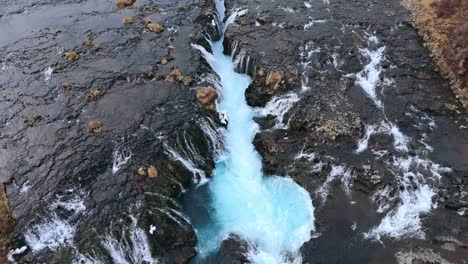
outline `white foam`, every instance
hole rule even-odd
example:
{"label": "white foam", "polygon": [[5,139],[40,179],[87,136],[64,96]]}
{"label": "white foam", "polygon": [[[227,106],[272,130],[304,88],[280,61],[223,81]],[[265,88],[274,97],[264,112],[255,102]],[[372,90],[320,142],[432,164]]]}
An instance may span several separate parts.
{"label": "white foam", "polygon": [[365,237],[380,240],[381,236],[386,236],[394,238],[399,238],[407,236],[416,237],[421,239],[425,239],[425,235],[421,228],[421,221],[420,214],[427,213],[433,208],[432,198],[435,193],[428,185],[420,185],[416,191],[411,191],[405,190],[401,192],[399,196],[401,200],[400,205],[394,210],[384,217],[379,225],[371,230],[367,233],[365,233]]}
{"label": "white foam", "polygon": [[52,76],[52,74],[54,70],[54,68],[49,66],[49,67],[45,69],[43,73],[44,75],[45,81],[48,82],[49,82]]}
{"label": "white foam", "polygon": [[390,123],[383,123],[383,125],[390,133],[393,137],[394,141],[394,145],[395,149],[403,152],[407,152],[408,148],[407,144],[408,142],[408,138],[400,131],[399,127],[394,124],[389,122]]}
{"label": "white foam", "polygon": [[329,194],[330,185],[333,181],[337,179],[341,181],[343,185],[343,188],[347,194],[348,195],[352,194],[351,193],[352,181],[352,176],[351,171],[344,166],[342,165],[332,165],[332,168],[326,179],[326,180],[321,187],[317,190],[317,194],[321,197],[321,200],[323,204],[326,202],[328,194]]}
{"label": "white foam", "polygon": [[173,160],[178,161],[188,170],[192,173],[194,182],[198,184],[198,185],[202,185],[208,182],[208,180],[204,171],[197,168],[197,167],[193,162],[193,161],[186,157],[184,157],[180,154],[170,147],[166,145],[166,151]]}
{"label": "white foam", "polygon": [[388,210],[396,197],[391,195],[392,188],[388,185],[385,186],[385,187],[378,190],[373,194],[372,198],[378,205],[377,213],[383,213]]}
{"label": "white foam", "polygon": [[370,61],[360,72],[356,74],[356,83],[364,90],[367,95],[373,102],[378,108],[383,108],[382,102],[378,98],[376,90],[377,87],[380,83],[380,75],[382,70],[381,63],[385,49],[385,47],[381,47],[374,51],[367,49],[369,48],[360,49],[361,54],[370,60]]}
{"label": "white foam", "polygon": [[313,153],[307,153],[302,150],[294,157],[294,160],[298,160],[305,159],[309,161],[312,161],[316,157],[315,153],[311,152]]}
{"label": "white foam", "polygon": [[215,156],[221,155],[223,151],[224,147],[223,142],[223,134],[225,130],[223,127],[215,128],[216,126],[213,120],[209,118],[206,119],[202,119],[197,122],[204,133],[209,139],[211,141],[211,145],[213,149]]}
{"label": "white foam", "polygon": [[80,253],[79,252],[75,258],[72,263],[75,264],[103,264],[105,263],[101,261],[96,259],[89,256],[84,255]]}
{"label": "white foam", "polygon": [[458,208],[457,213],[458,215],[463,216],[466,214],[467,208],[465,207],[463,207],[459,209]]}
{"label": "white foam", "polygon": [[[203,46],[197,44],[193,44],[192,42],[191,46],[196,49],[200,51],[202,54],[202,55],[208,63],[215,61],[215,59],[212,54],[207,51]],[[210,41],[209,43],[211,43]]]}
{"label": "white foam", "polygon": [[355,153],[360,153],[367,149],[370,137],[375,133],[376,129],[377,128],[373,125],[366,125],[364,138],[359,141],[358,144],[357,148],[355,151]]}
{"label": "white foam", "polygon": [[30,183],[28,182],[30,181],[26,181],[22,186],[20,190],[20,193],[25,193],[29,191],[31,187]]}
{"label": "white foam", "polygon": [[72,197],[68,198],[65,196],[57,195],[56,198],[57,198],[54,202],[50,204],[49,209],[54,210],[58,208],[62,208],[70,212],[73,212],[73,214],[78,214],[85,211],[86,207],[82,198],[78,195],[73,195]]}
{"label": "white foam", "polygon": [[150,225],[150,227],[149,232],[152,236],[157,229],[156,226],[152,225]]}
{"label": "white foam", "polygon": [[66,221],[62,220],[55,214],[47,221],[33,226],[25,232],[24,236],[27,243],[34,253],[35,252],[48,248],[52,250],[55,250],[62,246],[68,245],[73,243],[73,238],[75,234],[76,229],[72,226]]}
{"label": "white foam", "polygon": [[309,84],[309,79],[307,75],[307,72],[310,67],[311,60],[313,55],[320,52],[322,50],[319,48],[315,48],[313,44],[315,44],[313,42],[309,42],[299,47],[301,60],[300,65],[301,71],[301,88],[302,92],[306,91],[310,89]]}
{"label": "white foam", "polygon": [[[384,217],[379,225],[365,234],[365,237],[380,240],[381,236],[386,236],[394,238],[410,237],[425,238],[425,234],[422,230],[421,220],[420,215],[427,213],[436,205],[432,202],[432,198],[436,193],[426,182],[426,178],[433,178],[438,180],[442,177],[440,173],[449,172],[450,168],[443,167],[427,159],[423,159],[417,156],[408,156],[406,157],[396,157],[391,165],[393,166],[393,171],[403,189],[399,191],[399,195],[400,203]],[[382,212],[390,207],[389,204],[380,205],[378,212]],[[384,190],[380,195],[389,202],[388,196],[389,190]],[[425,177],[422,173],[426,173]]]}
{"label": "white foam", "polygon": [[274,128],[279,129],[287,129],[289,125],[284,123],[284,116],[300,99],[296,93],[292,92],[281,96],[276,96],[271,99],[263,108],[257,108],[256,111],[262,116],[272,115],[275,116],[276,123]]}
{"label": "white foam", "polygon": [[[126,234],[122,232],[121,241],[117,241],[113,236],[107,236],[102,243],[104,247],[108,250],[111,257],[115,263],[124,264],[136,263],[141,264],[145,263],[150,264],[155,264],[159,262],[152,256],[148,239],[145,233],[142,229],[137,226],[137,220],[132,216],[130,216],[132,223],[129,229],[129,236],[124,235]],[[127,237],[131,240],[127,241]]]}
{"label": "white foam", "polygon": [[124,148],[118,147],[113,153],[113,160],[112,173],[114,174],[118,172],[122,166],[126,164],[131,158],[132,154],[130,150]]}
{"label": "white foam", "polygon": [[238,16],[239,17],[243,16],[249,11],[246,9],[237,9],[229,16],[224,24],[223,32],[225,32],[225,31],[230,24],[234,23]]}
{"label": "white foam", "polygon": [[[188,225],[190,222],[188,218],[186,216],[179,212],[175,210],[171,209],[169,210],[161,208],[157,208],[155,209],[168,217],[180,226],[185,228],[187,223]],[[183,220],[184,222],[180,221]]]}
{"label": "white foam", "polygon": [[289,7],[287,7],[279,6],[278,9],[280,9],[288,13],[295,13],[297,12],[293,9]]}
{"label": "white foam", "polygon": [[307,24],[305,24],[303,28],[304,30],[308,30],[311,27],[316,24],[322,24],[327,22],[327,20],[312,20],[314,19],[310,20]]}
{"label": "white foam", "polygon": [[388,121],[381,121],[381,123],[377,125],[366,125],[366,131],[364,136],[358,143],[357,147],[355,151],[356,154],[362,153],[364,151],[368,148],[368,142],[372,135],[379,134],[385,134],[393,136],[393,145],[396,150],[404,153],[408,151],[408,144],[409,140],[400,130],[396,125]]}
{"label": "white foam", "polygon": [[7,259],[12,263],[16,263],[15,258],[14,260],[14,255],[17,255],[22,254],[26,251],[28,247],[26,246],[22,246],[24,247],[14,249],[9,251],[7,255]]}

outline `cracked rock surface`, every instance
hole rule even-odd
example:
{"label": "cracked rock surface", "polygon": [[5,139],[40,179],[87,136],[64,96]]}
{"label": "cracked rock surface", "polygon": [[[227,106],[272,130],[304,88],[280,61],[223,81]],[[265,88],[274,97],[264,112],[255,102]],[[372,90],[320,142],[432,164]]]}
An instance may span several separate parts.
{"label": "cracked rock surface", "polygon": [[[188,263],[196,254],[196,233],[184,213],[180,199],[191,186],[209,177],[214,166],[213,157],[222,146],[218,129],[222,125],[215,110],[218,93],[207,80],[211,71],[191,42],[210,48],[203,35],[216,39],[220,35],[213,23],[214,6],[210,0],[99,0],[5,0],[0,6],[0,262],[35,263],[155,263]],[[252,76],[252,83],[246,92],[246,101],[262,115],[255,118],[261,128],[253,141],[262,158],[264,174],[290,176],[311,194],[315,208],[316,228],[311,240],[303,245],[300,252],[304,263],[464,263],[467,254],[468,162],[468,114],[438,73],[429,52],[413,27],[408,13],[398,0],[262,1],[226,0],[228,14],[239,8],[248,10],[227,28],[224,41],[225,53],[233,55],[237,70]],[[426,186],[435,192],[429,199],[431,211],[406,217],[418,219],[419,232],[364,237],[405,203],[402,193],[414,193]],[[246,263],[252,246],[233,233],[220,247],[219,257],[225,263]],[[362,89],[364,78],[376,85],[374,99]]]}
{"label": "cracked rock surface", "polygon": [[[197,163],[203,171],[212,169],[212,143],[202,130],[200,123],[211,115],[197,105],[194,87],[201,73],[209,70],[189,44],[200,40],[202,32],[210,28],[211,18],[205,13],[213,8],[211,1],[138,1],[124,9],[117,8],[115,1],[51,1],[22,1],[3,1],[0,7],[0,121],[0,182],[5,185],[10,210],[6,206],[5,195],[0,195],[2,236],[0,251],[4,257],[8,248],[17,249],[28,246],[26,251],[10,255],[11,261],[15,260],[19,263],[70,263],[74,261],[118,261],[119,257],[138,262],[148,261],[148,254],[165,263],[183,263],[195,255],[196,237],[191,226],[183,216],[177,198],[196,176],[181,163],[181,159],[170,155],[171,148],[183,149],[187,147],[182,139],[196,142],[191,148],[202,157]],[[166,77],[175,68],[195,82],[165,82]],[[16,222],[7,243],[7,221],[3,221],[7,211]],[[157,24],[166,30],[147,30],[147,21]],[[148,168],[144,176],[137,172],[140,166]],[[145,241],[152,247],[146,248],[136,245]]]}
{"label": "cracked rock surface", "polygon": [[[271,175],[286,175],[293,178],[311,193],[316,211],[316,237],[304,244],[301,251],[304,263],[410,263],[462,263],[467,253],[465,248],[433,241],[437,236],[447,236],[466,241],[467,220],[462,212],[467,205],[468,147],[467,126],[468,116],[462,105],[450,91],[449,84],[440,77],[429,52],[410,23],[409,14],[399,1],[287,1],[249,1],[240,0],[228,2],[228,10],[248,10],[227,30],[225,46],[227,53],[234,54],[238,71],[247,73],[254,79],[245,95],[248,103],[263,110],[264,116],[256,119],[262,129],[253,140],[263,159],[264,172]],[[425,239],[409,234],[396,237],[380,237],[384,247],[371,238],[365,239],[364,234],[379,224],[386,215],[391,215],[403,202],[399,194],[404,188],[401,184],[413,173],[437,191],[432,199],[437,202],[437,208],[422,217]],[[359,78],[371,76],[369,69],[375,70],[376,101],[372,100],[359,83]],[[399,147],[390,132],[383,132],[382,124],[394,124],[405,137],[407,150]],[[284,76],[275,90],[269,87],[265,77],[275,72],[291,75],[291,82]],[[429,164],[437,164],[448,168],[440,180],[433,181],[433,171],[421,165],[423,160]],[[366,136],[370,126],[373,132],[367,138],[365,150],[357,153],[358,145]],[[420,252],[419,248],[435,253],[417,255],[409,252]],[[402,160],[410,164],[408,170],[398,167]],[[382,55],[377,64],[369,54],[375,59]],[[389,191],[384,197],[379,198],[384,191]]]}

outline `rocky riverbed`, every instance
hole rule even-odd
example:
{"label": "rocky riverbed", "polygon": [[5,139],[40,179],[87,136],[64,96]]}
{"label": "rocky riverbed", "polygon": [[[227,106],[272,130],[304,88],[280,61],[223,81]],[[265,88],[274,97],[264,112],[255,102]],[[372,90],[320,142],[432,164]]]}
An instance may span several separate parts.
{"label": "rocky riverbed", "polygon": [[[189,218],[184,215],[185,194],[211,177],[215,158],[223,147],[223,116],[215,112],[216,89],[213,72],[191,43],[210,48],[206,40],[220,38],[214,4],[209,0],[190,1],[114,0],[92,1],[3,1],[0,7],[0,120],[0,263],[187,263],[197,254],[197,238]],[[227,29],[224,43],[225,53],[234,55],[237,71],[249,74],[253,80],[246,93],[246,100],[259,113],[256,119],[261,129],[253,141],[263,160],[265,174],[289,176],[310,192],[315,208],[315,234],[301,247],[302,263],[464,263],[467,257],[468,159],[468,113],[450,89],[454,85],[440,76],[431,55],[413,26],[415,20],[399,1],[335,0],[325,1],[260,1],[226,0],[226,18],[235,11],[245,10]],[[233,235],[221,244],[219,263],[242,263],[248,261],[248,246],[239,236]]]}

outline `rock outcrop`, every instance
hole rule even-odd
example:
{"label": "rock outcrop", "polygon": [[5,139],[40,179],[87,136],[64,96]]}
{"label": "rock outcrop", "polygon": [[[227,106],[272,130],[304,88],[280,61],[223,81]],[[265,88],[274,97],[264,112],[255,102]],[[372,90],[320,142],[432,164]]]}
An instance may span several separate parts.
{"label": "rock outcrop", "polygon": [[[311,263],[345,262],[354,263],[385,262],[394,263],[394,259],[388,257],[417,246],[440,249],[431,239],[452,232],[460,240],[466,227],[456,210],[463,210],[467,203],[466,174],[468,163],[456,153],[466,153],[468,138],[466,134],[467,114],[437,72],[430,54],[423,46],[416,31],[409,22],[408,13],[398,0],[384,1],[290,1],[286,4],[281,1],[256,2],[238,0],[227,2],[228,10],[247,9],[246,13],[227,29],[224,46],[227,54],[234,54],[237,71],[249,74],[253,81],[246,94],[247,103],[258,108],[263,116],[255,118],[262,128],[253,141],[263,160],[263,169],[267,175],[288,175],[311,193],[316,209],[317,237],[304,244],[301,250],[303,261]],[[416,157],[428,163],[451,168],[442,174],[440,182],[433,182],[431,169],[416,169],[438,193],[433,199],[439,201],[438,208],[423,220],[427,240],[422,240],[409,236],[392,239],[383,238],[385,249],[363,238],[362,233],[367,232],[377,225],[386,214],[376,210],[381,206],[388,206],[384,213],[398,206],[400,183],[405,174],[391,167],[400,159],[408,161],[414,171]],[[456,247],[456,253],[441,249],[440,257],[456,264],[467,251]],[[397,146],[396,126],[407,141],[408,151],[402,150],[403,146]],[[375,86],[375,98],[363,90]],[[382,200],[375,198],[385,190],[389,193]]]}
{"label": "rock outcrop", "polygon": [[[46,0],[34,4],[21,0],[1,4],[0,9],[1,16],[0,35],[9,37],[0,39],[0,92],[2,99],[0,106],[0,237],[0,263],[5,263],[4,256],[11,249],[18,249],[12,257],[19,263],[91,263],[99,261],[103,263],[120,262],[115,252],[124,252],[122,257],[135,262],[186,263],[195,255],[196,239],[194,231],[181,212],[180,195],[202,176],[209,177],[213,164],[214,141],[205,134],[204,129],[215,129],[219,124],[217,117],[197,107],[196,92],[187,88],[200,73],[210,71],[198,52],[191,47],[190,43],[206,44],[202,34],[205,30],[213,31],[210,17],[206,17],[206,11],[214,9],[211,1],[69,1]],[[198,170],[183,165],[193,157],[187,154],[199,156],[192,164]],[[164,81],[168,75],[173,76],[173,82]],[[139,166],[144,167],[144,176],[140,174]],[[154,21],[149,29],[145,21]]]}

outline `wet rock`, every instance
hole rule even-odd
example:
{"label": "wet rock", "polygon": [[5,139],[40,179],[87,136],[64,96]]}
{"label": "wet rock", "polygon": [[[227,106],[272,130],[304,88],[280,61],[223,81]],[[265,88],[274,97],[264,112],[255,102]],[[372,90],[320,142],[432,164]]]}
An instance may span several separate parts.
{"label": "wet rock", "polygon": [[70,61],[74,61],[78,59],[79,57],[78,53],[74,51],[66,51],[68,52],[64,52],[64,56]]}
{"label": "wet rock", "polygon": [[150,79],[150,80],[154,78],[155,76],[155,72],[151,69],[149,70],[145,73],[146,78]]}
{"label": "wet rock", "polygon": [[164,58],[160,60],[160,64],[164,65],[168,63],[166,62],[168,62],[166,58]]}
{"label": "wet rock", "polygon": [[196,89],[196,93],[197,101],[199,105],[209,110],[215,110],[216,106],[216,100],[218,96],[217,90],[210,86],[206,86],[208,87],[199,87]]}
{"label": "wet rock", "polygon": [[102,123],[98,121],[92,121],[88,123],[87,128],[88,132],[91,133],[97,134],[102,132]]}
{"label": "wet rock", "polygon": [[236,235],[230,235],[229,238],[223,241],[220,247],[220,263],[230,263],[234,264],[251,263],[248,259],[249,245],[239,237]]}
{"label": "wet rock", "polygon": [[[193,90],[177,88],[163,80],[172,69],[156,65],[161,58],[176,59],[184,76],[173,81],[178,85],[189,84],[191,77],[206,71],[206,66],[199,53],[190,46],[187,37],[191,32],[200,37],[205,30],[215,32],[210,24],[201,24],[196,18],[212,7],[211,1],[184,1],[179,3],[183,8],[174,7],[174,1],[146,1],[147,8],[126,11],[110,7],[116,3],[98,3],[94,1],[72,2],[43,1],[33,5],[28,1],[21,0],[1,4],[2,22],[0,26],[0,35],[7,33],[9,38],[0,38],[0,93],[7,103],[0,106],[2,123],[9,124],[0,129],[0,178],[6,187],[12,215],[16,222],[12,232],[12,248],[25,246],[24,234],[41,224],[56,223],[73,229],[55,236],[41,237],[42,241],[58,245],[15,256],[17,263],[80,263],[76,258],[82,254],[103,263],[118,262],[102,244],[108,238],[122,246],[125,259],[142,263],[141,255],[134,258],[132,245],[141,245],[143,240],[133,241],[130,227],[140,227],[137,234],[145,234],[151,251],[143,253],[162,263],[175,263],[176,258],[190,260],[196,253],[196,237],[192,227],[181,217],[172,218],[172,210],[181,211],[172,201],[178,201],[183,190],[190,187],[194,176],[187,168],[167,154],[167,148],[171,147],[178,152],[197,151],[202,159],[192,162],[208,175],[213,167],[213,146],[197,122],[205,120],[208,113],[193,103]],[[178,27],[177,34],[171,34],[171,40],[159,36],[155,33],[143,34],[136,28],[144,25],[126,26],[120,23],[125,15],[136,17],[137,22],[144,16]],[[35,121],[32,114],[39,111],[48,125],[38,125],[42,120]],[[56,203],[77,202],[79,208],[71,209]],[[52,32],[59,27],[66,33],[53,38]],[[144,164],[144,176],[140,176],[137,171],[139,164]],[[92,100],[100,99],[98,103],[85,103],[86,94]],[[154,235],[146,232],[151,225],[157,228]],[[93,45],[104,45],[100,52],[93,51]],[[150,164],[157,169],[157,177],[149,178],[148,173],[155,176]],[[98,87],[106,96],[90,92]],[[63,48],[73,56],[62,58]],[[178,144],[185,141],[192,142],[195,147]],[[124,234],[128,241],[122,241],[120,234]],[[50,66],[55,74],[49,77]],[[130,7],[133,1],[121,7]],[[44,15],[51,19],[43,21]],[[87,37],[92,41],[83,43]],[[12,61],[18,64],[11,68]],[[61,89],[74,89],[65,92]]]}
{"label": "wet rock", "polygon": [[147,28],[151,31],[157,33],[161,33],[165,30],[163,26],[157,23],[152,23],[150,20],[147,24]]}
{"label": "wet rock", "polygon": [[271,128],[276,124],[276,120],[275,116],[271,115],[267,115],[266,117],[256,117],[255,116],[254,121],[260,125],[261,130],[266,130]]}
{"label": "wet rock", "polygon": [[120,8],[134,8],[135,6],[135,4],[136,0],[118,0],[116,4],[117,7]]}
{"label": "wet rock", "polygon": [[86,94],[85,98],[87,102],[95,101],[96,100],[104,94],[98,89],[94,89],[92,90],[88,93]]}
{"label": "wet rock", "polygon": [[291,74],[286,74],[282,71],[271,70],[267,72],[265,72],[264,68],[260,68],[257,73],[254,77],[253,81],[248,88],[246,92],[246,99],[249,105],[254,106],[264,106],[278,91],[282,90],[286,90],[294,85],[297,79]]}
{"label": "wet rock", "polygon": [[[409,156],[421,154],[413,149],[422,134],[432,135],[430,141],[440,149],[431,153],[451,166],[467,168],[466,162],[454,161],[455,152],[450,151],[452,159],[444,159],[446,148],[441,142],[463,142],[460,150],[466,148],[468,140],[450,119],[454,112],[459,111],[463,117],[467,114],[444,88],[444,84],[434,70],[430,55],[421,44],[415,31],[408,22],[406,11],[398,1],[372,2],[361,0],[351,2],[342,0],[332,1],[300,1],[289,1],[287,8],[277,8],[284,5],[280,0],[258,1],[233,0],[227,3],[228,9],[242,6],[250,11],[226,29],[224,45],[226,55],[233,54],[237,64],[236,71],[250,75],[252,83],[246,92],[248,105],[272,108],[270,116],[255,119],[263,129],[254,137],[254,144],[263,159],[263,170],[268,175],[288,175],[315,196],[333,168],[340,164],[345,165],[352,175],[350,196],[343,195],[344,183],[337,181],[330,187],[329,198],[326,204],[320,205],[314,201],[317,219],[323,216],[324,224],[329,229],[323,232],[317,243],[313,239],[305,244],[301,250],[304,263],[369,263],[388,259],[395,254],[396,248],[408,249],[416,240],[404,237],[394,241],[385,240],[390,246],[376,250],[367,240],[362,240],[360,231],[344,235],[345,230],[336,231],[336,223],[342,224],[345,216],[340,204],[353,202],[349,214],[349,227],[356,221],[356,210],[369,213],[357,226],[365,233],[377,224],[386,213],[371,216],[381,204],[388,203],[391,209],[399,203],[397,177],[391,172],[394,159],[402,154],[393,148],[394,136],[377,133],[369,137],[367,149],[361,153],[356,153],[357,145],[365,137],[367,124],[378,124],[383,120],[390,120],[400,128],[402,133],[411,138]],[[377,108],[358,84],[356,76],[371,59],[363,55],[363,50],[375,51],[378,47],[385,47],[384,58],[380,64],[382,70],[376,90],[377,96],[385,106],[383,111]],[[435,118],[435,123],[451,124],[450,136],[443,136],[447,128],[431,130],[413,128],[419,121],[401,118],[413,106]],[[433,215],[424,220],[425,241],[420,243],[432,248],[433,234],[449,230],[432,216],[441,214],[433,211]],[[292,104],[283,116],[281,129],[275,128],[278,107],[288,105],[286,94],[292,93],[298,94],[299,101]],[[441,256],[452,263],[459,263],[463,253],[441,250]],[[441,204],[457,210],[464,205],[458,201],[460,196],[445,199]],[[388,196],[370,207],[368,201],[374,201],[372,194],[383,191],[388,186]],[[462,177],[451,175],[453,183],[452,196],[456,196],[458,185]],[[448,215],[452,226],[457,217],[455,211],[443,210]],[[259,16],[274,18],[273,22],[263,24],[258,20]],[[383,85],[386,78],[396,83],[388,86]],[[446,248],[453,249],[452,242],[444,242]],[[354,242],[362,241],[363,245],[353,246]],[[285,75],[280,78],[275,72],[281,72]],[[335,254],[340,247],[344,254]],[[432,1],[418,1],[429,5]],[[455,110],[448,110],[447,103]],[[268,86],[266,82],[268,74],[270,78]],[[458,118],[456,122],[467,123]],[[376,39],[367,39],[374,34]]]}

